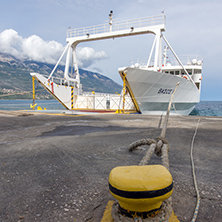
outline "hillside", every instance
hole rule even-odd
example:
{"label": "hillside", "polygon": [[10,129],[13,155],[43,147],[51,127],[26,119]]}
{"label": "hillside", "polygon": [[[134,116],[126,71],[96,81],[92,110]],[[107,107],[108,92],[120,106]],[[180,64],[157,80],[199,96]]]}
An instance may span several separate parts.
{"label": "hillside", "polygon": [[[19,60],[12,56],[0,53],[0,95],[5,94],[16,94],[16,95],[4,97],[0,96],[0,99],[28,99],[32,98],[32,93],[21,94],[17,94],[26,91],[31,91],[32,88],[30,72],[36,72],[42,74],[49,75],[55,65],[50,64],[37,62],[33,61],[23,61]],[[92,91],[104,93],[111,93],[120,92],[122,87],[109,78],[102,75],[98,73],[88,71],[83,69],[79,69],[80,76],[80,80],[83,87],[83,91]],[[37,85],[37,98],[42,99],[52,99],[50,94],[44,90],[40,90],[43,88],[39,85]],[[63,73],[65,67],[59,65],[54,75],[57,76],[61,76]]]}

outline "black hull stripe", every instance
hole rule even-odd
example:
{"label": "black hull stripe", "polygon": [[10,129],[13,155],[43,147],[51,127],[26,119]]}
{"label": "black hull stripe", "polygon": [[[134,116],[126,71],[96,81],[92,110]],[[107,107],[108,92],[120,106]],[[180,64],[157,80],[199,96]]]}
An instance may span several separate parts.
{"label": "black hull stripe", "polygon": [[109,183],[109,188],[112,193],[118,196],[126,198],[135,199],[141,199],[152,198],[162,196],[166,194],[172,190],[173,188],[173,181],[172,184],[165,188],[159,190],[149,191],[126,191],[120,190],[114,187]]}

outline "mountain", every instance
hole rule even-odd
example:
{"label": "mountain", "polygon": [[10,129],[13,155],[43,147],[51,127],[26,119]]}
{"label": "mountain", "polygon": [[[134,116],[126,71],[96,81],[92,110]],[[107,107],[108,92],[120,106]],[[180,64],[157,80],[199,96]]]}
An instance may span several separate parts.
{"label": "mountain", "polygon": [[[0,53],[0,99],[31,99],[32,97],[31,90],[32,92],[32,77],[30,76],[30,72],[36,72],[48,76],[51,72],[55,65],[50,64],[32,61],[25,60],[20,60],[8,54]],[[100,74],[95,72],[91,72],[83,69],[79,69],[80,77],[80,81],[82,85],[84,91],[93,91],[103,93],[120,93],[122,87],[111,79]],[[39,99],[50,99],[53,97],[47,92],[38,84],[36,87],[36,97]],[[63,72],[66,67],[59,65],[53,75],[57,77],[62,77]],[[1,96],[4,94],[16,94],[9,96]],[[30,93],[21,94],[22,92],[26,92],[30,90]]]}

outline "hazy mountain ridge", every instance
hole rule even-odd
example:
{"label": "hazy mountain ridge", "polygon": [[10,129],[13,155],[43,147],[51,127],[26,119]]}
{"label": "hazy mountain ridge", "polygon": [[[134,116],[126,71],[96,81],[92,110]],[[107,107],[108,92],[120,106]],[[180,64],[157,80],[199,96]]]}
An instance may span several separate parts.
{"label": "hazy mountain ridge", "polygon": [[[54,67],[54,64],[51,64],[39,62],[24,60],[20,60],[11,55],[0,53],[0,94],[13,94],[32,90],[32,85],[31,83],[32,79],[29,72],[36,72],[45,75],[49,75]],[[122,87],[109,78],[102,75],[98,73],[88,71],[83,69],[79,69],[80,76],[80,80],[84,91],[92,91],[104,93],[111,93],[120,92]],[[32,94],[30,92],[29,94],[19,95],[14,96],[0,97],[0,99],[19,98],[32,98]],[[42,91],[37,92],[37,96],[42,99],[48,99],[52,97],[44,90],[40,90]],[[65,67],[60,65],[56,69],[54,76],[58,77],[62,77],[63,72]],[[37,85],[37,90],[43,87]]]}

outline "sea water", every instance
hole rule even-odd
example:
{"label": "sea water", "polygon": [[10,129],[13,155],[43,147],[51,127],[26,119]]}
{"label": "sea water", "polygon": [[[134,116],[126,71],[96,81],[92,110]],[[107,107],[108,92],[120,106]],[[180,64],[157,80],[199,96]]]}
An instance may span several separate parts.
{"label": "sea water", "polygon": [[[203,116],[222,116],[222,101],[201,101],[201,102],[197,104],[194,110],[192,111],[190,115]],[[34,101],[30,100],[0,100],[0,110],[31,110],[30,105]],[[51,110],[67,110],[56,100],[36,100],[37,105],[36,108],[41,107],[42,109]]]}
{"label": "sea water", "polygon": [[194,110],[190,113],[190,115],[205,116],[222,116],[222,101],[202,101],[196,105]]}
{"label": "sea water", "polygon": [[[0,100],[0,110],[32,110],[31,106],[33,102],[33,100]],[[36,107],[41,107],[41,109],[52,110],[65,110],[65,107],[62,105],[56,100],[36,100],[35,103],[37,104],[35,108],[36,109],[38,108]]]}

